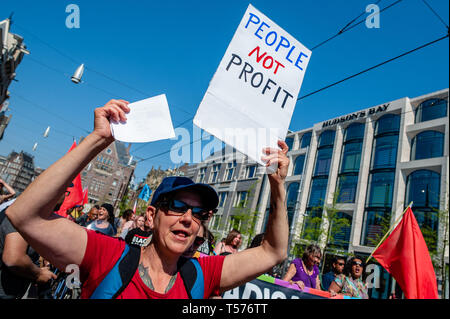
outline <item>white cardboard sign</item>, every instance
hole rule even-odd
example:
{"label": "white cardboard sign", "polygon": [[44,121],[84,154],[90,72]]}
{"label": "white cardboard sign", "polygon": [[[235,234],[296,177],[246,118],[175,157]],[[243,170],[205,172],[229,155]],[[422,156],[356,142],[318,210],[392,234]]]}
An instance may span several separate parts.
{"label": "white cardboard sign", "polygon": [[277,148],[277,139],[284,140],[288,129],[307,66],[312,52],[250,4],[234,35],[198,109],[193,123],[243,153],[253,160],[263,164],[261,159],[263,146]]}

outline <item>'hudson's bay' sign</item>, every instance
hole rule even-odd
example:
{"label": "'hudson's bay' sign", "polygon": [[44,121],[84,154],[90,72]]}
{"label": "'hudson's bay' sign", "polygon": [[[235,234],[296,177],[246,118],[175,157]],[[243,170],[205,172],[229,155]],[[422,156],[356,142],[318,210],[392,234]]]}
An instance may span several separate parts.
{"label": "'hudson's bay' sign", "polygon": [[387,103],[382,105],[370,108],[367,110],[365,110],[350,114],[331,120],[323,122],[322,127],[322,128],[331,126],[353,120],[376,114],[380,112],[385,112],[389,106],[390,104],[391,103]]}

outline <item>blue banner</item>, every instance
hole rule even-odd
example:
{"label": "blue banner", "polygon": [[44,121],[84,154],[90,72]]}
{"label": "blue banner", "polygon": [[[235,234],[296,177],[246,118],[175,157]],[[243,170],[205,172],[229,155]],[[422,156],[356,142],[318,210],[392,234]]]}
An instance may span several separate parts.
{"label": "blue banner", "polygon": [[145,184],[141,192],[138,197],[139,198],[145,201],[148,201],[150,197],[152,191],[151,190],[147,184]]}

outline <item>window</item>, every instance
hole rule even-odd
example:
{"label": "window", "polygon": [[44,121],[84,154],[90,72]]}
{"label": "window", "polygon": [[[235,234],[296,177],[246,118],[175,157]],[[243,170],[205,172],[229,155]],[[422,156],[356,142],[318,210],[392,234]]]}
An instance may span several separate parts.
{"label": "window", "polygon": [[360,123],[353,123],[347,127],[345,131],[344,143],[345,142],[349,142],[355,140],[362,140],[364,137],[364,131],[365,127],[364,124]]}
{"label": "window", "polygon": [[339,177],[338,184],[338,188],[339,192],[337,201],[339,202],[337,203],[353,203],[355,202],[356,194],[358,179],[358,175],[343,175]]}
{"label": "window", "polygon": [[303,172],[305,159],[305,155],[300,155],[295,159],[294,166],[294,171],[293,175],[301,175]]}
{"label": "window", "polygon": [[408,176],[407,182],[406,199],[405,204],[407,205],[413,200],[413,207],[417,207],[430,209],[434,208],[437,209],[439,208],[440,186],[440,174],[429,170],[419,170],[412,173]]}
{"label": "window", "polygon": [[379,242],[388,230],[390,225],[390,210],[380,209],[382,210],[366,210],[365,215],[364,226],[362,230],[363,232],[361,238],[361,244],[367,246],[375,247]]}
{"label": "window", "polygon": [[327,146],[333,146],[334,142],[335,135],[335,131],[333,130],[329,130],[322,132],[319,139],[319,146],[317,147],[321,148]]}
{"label": "window", "polygon": [[221,165],[220,164],[217,164],[213,165],[210,177],[210,183],[216,183],[218,179],[218,177],[220,170]]}
{"label": "window", "polygon": [[285,140],[286,143],[290,151],[291,150],[292,150],[294,139],[294,137],[287,137]]}
{"label": "window", "polygon": [[315,207],[322,206],[324,203],[325,199],[328,180],[328,178],[314,178],[312,182],[311,190],[309,199],[308,203],[308,207]]}
{"label": "window", "polygon": [[417,160],[430,158],[439,157],[443,156],[444,142],[444,134],[436,131],[425,131],[416,135],[412,141],[411,156],[411,160]]}
{"label": "window", "polygon": [[219,207],[224,207],[224,205],[226,201],[227,196],[227,192],[219,192],[218,194],[219,198],[219,202],[218,207],[221,208]]}
{"label": "window", "polygon": [[316,165],[315,169],[314,176],[328,176],[330,166],[333,152],[333,148],[326,148],[322,149],[319,149],[317,154]]}
{"label": "window", "polygon": [[227,164],[226,173],[225,178],[227,181],[232,180],[234,172],[235,166],[236,168],[236,160],[233,161]]}
{"label": "window", "polygon": [[246,191],[238,191],[236,195],[235,201],[233,206],[236,207],[246,207],[247,203],[248,192]]}
{"label": "window", "polygon": [[447,101],[442,99],[430,99],[423,102],[417,107],[416,112],[416,116],[415,121],[416,123],[423,122],[439,118],[445,117],[447,114]]}
{"label": "window", "polygon": [[256,166],[254,165],[252,166],[248,166],[247,165],[245,174],[246,178],[251,178],[255,177],[256,170]]}
{"label": "window", "polygon": [[387,114],[378,119],[376,123],[375,134],[376,136],[381,134],[392,133],[396,133],[398,134],[400,126],[400,117],[399,115],[391,114]]}
{"label": "window", "polygon": [[330,239],[328,245],[329,247],[338,248],[346,250],[348,249],[349,242],[350,238],[352,221],[352,216],[346,213],[340,212],[336,213],[331,222],[330,231]]}
{"label": "window", "polygon": [[302,135],[301,141],[300,145],[301,144],[300,148],[305,148],[309,146],[310,146],[311,136],[312,136],[312,132],[307,132]]}
{"label": "window", "polygon": [[373,152],[373,156],[372,169],[395,168],[396,164],[397,155],[398,139],[398,135],[386,135],[388,136],[377,137],[374,144]]}
{"label": "window", "polygon": [[362,142],[355,142],[351,143],[348,143],[344,145],[340,172],[342,173],[355,172],[359,172],[361,155],[362,146]]}
{"label": "window", "polygon": [[391,207],[392,203],[392,199],[393,191],[394,186],[395,172],[378,172],[371,174],[370,179],[368,196],[369,199],[367,207]]}
{"label": "window", "polygon": [[210,224],[209,222],[210,227],[212,224],[212,229],[216,229],[217,230],[220,224],[220,223],[222,216],[223,215],[218,214],[214,214],[212,218]]}
{"label": "window", "polygon": [[302,238],[308,240],[317,241],[319,238],[321,230],[322,216],[322,209],[311,209],[306,212],[304,219],[302,230]]}
{"label": "window", "polygon": [[200,168],[198,180],[199,183],[203,183],[205,179],[206,171],[207,168],[205,167],[201,168]]}
{"label": "window", "polygon": [[236,216],[230,216],[230,223],[228,228],[229,232],[232,228],[233,229],[239,230],[241,225],[241,218],[240,218]]}
{"label": "window", "polygon": [[299,188],[299,183],[297,182],[293,182],[288,186],[287,193],[287,210],[289,227],[291,227],[295,212],[295,208],[296,206]]}

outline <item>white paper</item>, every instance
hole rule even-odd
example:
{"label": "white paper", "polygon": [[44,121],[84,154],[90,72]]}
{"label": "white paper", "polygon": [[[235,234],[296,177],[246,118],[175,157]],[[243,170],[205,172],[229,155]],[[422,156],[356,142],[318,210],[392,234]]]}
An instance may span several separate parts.
{"label": "white paper", "polygon": [[235,34],[232,39],[200,105],[194,119],[194,124],[226,143],[260,164],[265,164],[261,159],[263,147],[278,148],[277,141],[285,139],[303,79],[311,54],[309,50],[250,4]]}
{"label": "white paper", "polygon": [[111,131],[115,139],[123,142],[138,143],[148,142],[171,138],[175,137],[175,134],[170,114],[167,100],[165,94],[157,96],[129,104],[130,112],[126,114],[127,119],[126,123],[110,123]]}

